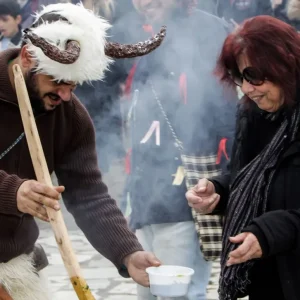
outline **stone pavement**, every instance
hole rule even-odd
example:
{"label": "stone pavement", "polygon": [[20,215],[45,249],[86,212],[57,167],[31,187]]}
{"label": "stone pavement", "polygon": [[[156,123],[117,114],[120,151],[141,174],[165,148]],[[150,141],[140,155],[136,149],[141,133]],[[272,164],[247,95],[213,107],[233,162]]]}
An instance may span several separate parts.
{"label": "stone pavement", "polygon": [[[125,279],[120,276],[113,264],[96,252],[86,239],[80,230],[73,230],[69,232],[73,247],[82,268],[83,274],[96,300],[102,299],[109,300],[136,300],[136,284],[130,279]],[[54,236],[50,228],[43,226],[40,233],[39,243],[43,246],[48,256],[50,265],[47,267],[47,272],[50,288],[53,294],[52,300],[76,300],[77,298],[70,283],[57,247]],[[208,295],[207,300],[218,300],[216,289],[217,284],[218,264],[216,263],[213,269],[212,281],[208,289]]]}

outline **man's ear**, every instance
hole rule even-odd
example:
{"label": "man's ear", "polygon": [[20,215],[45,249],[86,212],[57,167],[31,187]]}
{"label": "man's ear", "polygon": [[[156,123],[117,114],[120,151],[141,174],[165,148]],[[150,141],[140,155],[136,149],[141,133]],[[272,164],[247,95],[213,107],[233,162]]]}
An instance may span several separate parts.
{"label": "man's ear", "polygon": [[24,69],[31,69],[33,66],[34,62],[28,50],[28,46],[26,45],[24,45],[21,49],[20,53],[20,57],[21,67]]}
{"label": "man's ear", "polygon": [[22,16],[21,15],[17,15],[17,17],[15,19],[17,24],[20,25],[22,21]]}

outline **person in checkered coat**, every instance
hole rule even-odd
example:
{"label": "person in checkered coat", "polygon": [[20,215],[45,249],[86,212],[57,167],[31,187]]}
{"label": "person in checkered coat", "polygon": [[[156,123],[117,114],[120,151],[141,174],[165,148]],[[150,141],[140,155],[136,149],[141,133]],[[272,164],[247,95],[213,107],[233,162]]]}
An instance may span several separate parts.
{"label": "person in checkered coat", "polygon": [[[217,55],[228,32],[227,24],[220,19],[203,11],[193,10],[194,1],[173,0],[169,1],[136,1],[135,5],[141,15],[145,17],[145,24],[141,28],[148,37],[162,24],[167,24],[168,32],[164,45],[155,54],[136,62],[132,82],[132,108],[130,112],[132,145],[131,160],[131,171],[127,188],[129,192],[131,207],[130,224],[145,249],[152,249],[164,264],[180,265],[193,268],[195,272],[187,296],[182,299],[195,300],[206,300],[206,288],[210,275],[212,257],[201,251],[192,211],[185,199],[188,184],[202,177],[212,176],[220,173],[222,164],[226,165],[226,156],[229,152],[231,139],[233,135],[236,99],[236,95],[223,90],[213,75]],[[208,232],[203,236],[211,250],[216,244],[218,256],[219,252],[220,230],[214,242],[214,230],[206,221]],[[148,289],[138,286],[138,299],[155,299]],[[218,159],[218,148],[223,138],[222,149]],[[213,238],[210,237],[209,231],[213,234]]]}

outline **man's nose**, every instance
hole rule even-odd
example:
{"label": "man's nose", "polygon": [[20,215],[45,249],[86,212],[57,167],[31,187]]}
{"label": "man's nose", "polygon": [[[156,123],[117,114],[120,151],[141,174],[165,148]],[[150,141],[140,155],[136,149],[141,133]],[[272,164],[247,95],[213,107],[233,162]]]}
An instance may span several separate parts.
{"label": "man's nose", "polygon": [[72,90],[69,88],[62,88],[60,89],[59,89],[57,93],[60,98],[64,101],[66,101],[66,102],[71,100],[72,94]]}
{"label": "man's nose", "polygon": [[244,79],[243,78],[243,82],[241,88],[241,89],[244,94],[247,94],[254,91],[255,89],[255,87],[254,86]]}

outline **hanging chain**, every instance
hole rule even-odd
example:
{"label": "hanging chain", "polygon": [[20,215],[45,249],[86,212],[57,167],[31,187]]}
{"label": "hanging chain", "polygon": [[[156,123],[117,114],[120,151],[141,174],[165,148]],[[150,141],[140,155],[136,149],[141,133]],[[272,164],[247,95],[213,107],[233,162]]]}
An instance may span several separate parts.
{"label": "hanging chain", "polygon": [[158,96],[151,80],[149,80],[151,86],[152,92],[159,107],[171,132],[172,135],[175,140],[175,145],[181,152],[183,149],[183,144],[178,138],[172,125],[171,124],[167,115]]}
{"label": "hanging chain", "polygon": [[13,143],[12,145],[7,148],[4,152],[0,154],[0,160],[7,154],[21,141],[25,134],[24,135],[24,131]]}

